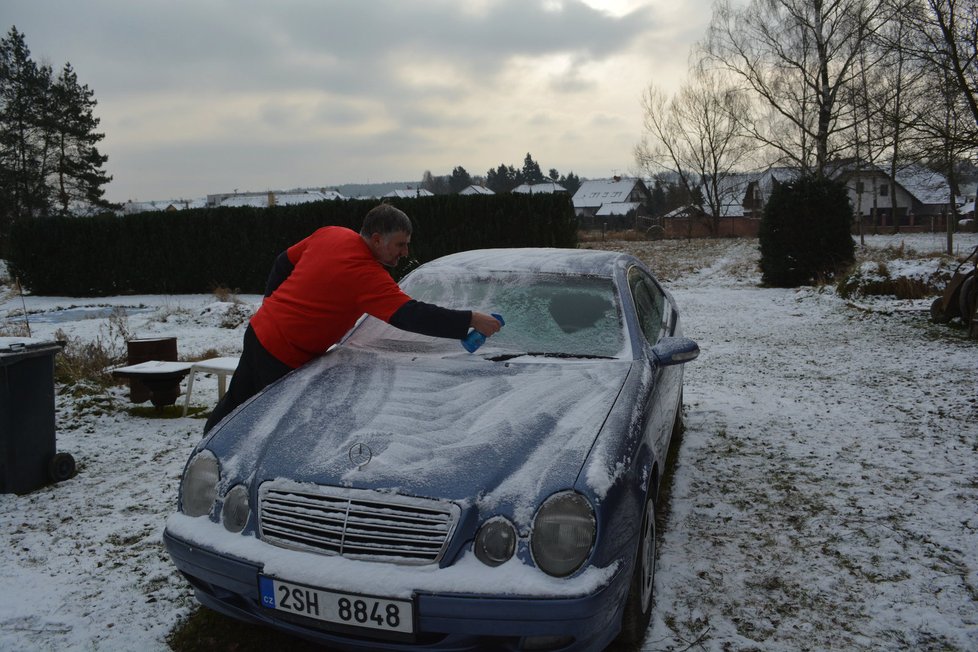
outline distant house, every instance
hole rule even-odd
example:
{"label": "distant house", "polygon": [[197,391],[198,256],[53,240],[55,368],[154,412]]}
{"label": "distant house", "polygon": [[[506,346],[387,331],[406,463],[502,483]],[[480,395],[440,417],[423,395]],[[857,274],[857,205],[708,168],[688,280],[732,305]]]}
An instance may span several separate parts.
{"label": "distant house", "polygon": [[254,193],[234,195],[225,198],[218,204],[222,207],[246,207],[264,208],[275,206],[295,205],[325,200],[326,196],[319,192],[290,192],[280,193],[272,191],[266,193],[258,194]]}
{"label": "distant house", "polygon": [[533,184],[522,184],[513,189],[511,193],[518,194],[552,194],[561,192],[566,193],[567,189],[553,181]]}
{"label": "distant house", "polygon": [[480,185],[472,184],[467,187],[459,192],[458,194],[463,195],[494,195],[495,193],[490,189]]}
{"label": "distant house", "polygon": [[319,201],[342,200],[347,198],[340,193],[333,190],[309,190],[305,191],[297,191],[278,193],[274,193],[274,205],[279,206],[304,204]]}
{"label": "distant house", "polygon": [[401,199],[424,197],[431,197],[435,195],[431,192],[422,188],[409,188],[403,189],[395,189],[386,193],[381,197],[388,198],[403,198]]}
{"label": "distant house", "polygon": [[253,193],[235,194],[224,198],[217,204],[221,207],[228,207],[235,208],[242,207],[265,208],[275,205],[275,196],[274,192],[269,192],[260,194]]}
{"label": "distant house", "polygon": [[899,169],[895,176],[895,183],[891,182],[888,172],[882,167],[866,163],[857,163],[854,159],[840,162],[829,172],[830,176],[845,183],[854,212],[862,221],[864,225],[908,227],[917,230],[940,228],[947,214],[953,214],[956,201],[952,200],[950,186],[944,176],[920,165],[914,164]]}
{"label": "distant house", "polygon": [[[743,190],[739,198],[740,214],[745,217],[758,219],[762,217],[764,208],[773,191],[777,186],[797,179],[800,173],[796,168],[776,167],[753,173],[732,175]],[[736,215],[735,211],[731,212],[731,216]]]}
{"label": "distant house", "polygon": [[610,179],[592,180],[583,181],[572,199],[576,215],[586,224],[603,217],[633,217],[644,212],[651,195],[642,179],[615,177]]}
{"label": "distant house", "polygon": [[[845,183],[854,213],[860,217],[864,225],[887,226],[911,230],[943,229],[945,224],[943,215],[952,210],[949,185],[943,176],[918,165],[907,166],[896,174],[896,184],[891,183],[887,173],[878,166],[848,160],[839,162],[827,171],[828,176]],[[718,233],[713,233],[712,216],[695,206],[684,206],[663,217],[663,226],[666,237],[700,237],[710,235],[756,237],[763,212],[773,190],[779,185],[797,179],[801,172],[792,168],[773,168],[761,172],[729,175],[720,183],[720,221]],[[894,204],[897,218],[894,222]]]}
{"label": "distant house", "polygon": [[335,190],[321,189],[297,189],[286,191],[275,190],[256,192],[241,192],[212,194],[207,196],[206,207],[243,207],[266,208],[272,206],[294,205],[319,201],[340,200],[348,199],[344,195]]}
{"label": "distant house", "polygon": [[144,212],[157,211],[171,212],[196,208],[202,208],[206,206],[206,199],[200,199],[189,200],[183,199],[176,199],[174,200],[161,200],[142,202],[127,201],[122,208],[123,214],[130,215]]}
{"label": "distant house", "polygon": [[[757,237],[763,210],[774,188],[798,177],[798,171],[790,168],[771,168],[758,172],[728,174],[719,180],[716,192],[719,205],[719,224],[715,223],[711,208],[689,205],[680,207],[663,216],[661,224],[665,237]],[[702,195],[707,196],[707,192],[702,188]]]}

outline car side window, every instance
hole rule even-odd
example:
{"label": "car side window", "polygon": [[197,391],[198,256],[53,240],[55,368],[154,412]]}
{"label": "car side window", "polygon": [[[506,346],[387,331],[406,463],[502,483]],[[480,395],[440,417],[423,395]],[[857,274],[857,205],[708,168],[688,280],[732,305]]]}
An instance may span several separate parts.
{"label": "car side window", "polygon": [[630,288],[635,305],[641,329],[647,340],[651,344],[656,344],[662,335],[664,323],[665,296],[654,282],[648,279],[638,268],[634,267],[629,270],[628,278]]}

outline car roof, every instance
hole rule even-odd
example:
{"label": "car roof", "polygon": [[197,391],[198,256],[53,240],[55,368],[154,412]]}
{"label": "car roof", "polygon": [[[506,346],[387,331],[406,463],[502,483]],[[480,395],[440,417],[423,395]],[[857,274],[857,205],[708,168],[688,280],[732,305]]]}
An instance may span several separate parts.
{"label": "car roof", "polygon": [[630,255],[619,252],[583,249],[541,248],[500,248],[471,250],[448,255],[424,264],[424,269],[434,271],[448,270],[484,273],[489,272],[523,272],[570,275],[590,275],[611,278],[614,274],[614,270],[622,264],[634,260]]}

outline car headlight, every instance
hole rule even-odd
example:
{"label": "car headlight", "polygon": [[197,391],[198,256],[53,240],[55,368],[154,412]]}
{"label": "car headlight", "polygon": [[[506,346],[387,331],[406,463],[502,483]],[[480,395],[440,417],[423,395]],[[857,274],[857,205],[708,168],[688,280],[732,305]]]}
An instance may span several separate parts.
{"label": "car headlight", "polygon": [[534,519],[531,537],[531,551],[536,565],[547,574],[558,577],[565,577],[576,571],[587,559],[594,543],[596,530],[596,522],[593,509],[587,499],[578,493],[568,491],[556,494],[547,499],[539,509]]}
{"label": "car headlight", "polygon": [[488,566],[497,567],[509,560],[515,552],[517,537],[515,527],[506,519],[502,517],[496,517],[483,524],[476,536],[474,544],[474,551],[477,558]]}
{"label": "car headlight", "polygon": [[224,526],[229,532],[236,533],[240,532],[244,529],[249,517],[250,510],[248,489],[243,485],[238,485],[234,486],[227,494],[224,499],[222,511],[222,521]]}
{"label": "car headlight", "polygon": [[205,450],[194,457],[188,465],[181,484],[182,510],[184,514],[195,517],[208,514],[211,510],[217,495],[217,487],[220,477],[219,467],[217,459],[211,452]]}

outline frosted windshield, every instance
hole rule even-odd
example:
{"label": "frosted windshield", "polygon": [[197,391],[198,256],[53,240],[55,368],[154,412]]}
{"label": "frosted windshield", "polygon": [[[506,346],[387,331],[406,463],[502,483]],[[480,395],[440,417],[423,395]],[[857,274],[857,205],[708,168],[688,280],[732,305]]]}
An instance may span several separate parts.
{"label": "frosted windshield", "polygon": [[[416,300],[456,309],[468,309],[502,314],[506,326],[483,346],[486,351],[502,349],[506,353],[532,352],[586,356],[619,357],[624,347],[624,335],[621,311],[611,279],[577,276],[532,274],[495,274],[491,276],[466,275],[455,272],[449,274],[419,270],[403,281],[404,290]],[[445,350],[462,350],[457,341],[426,337],[398,330],[374,319],[368,319],[349,340],[356,345],[404,351]]]}

